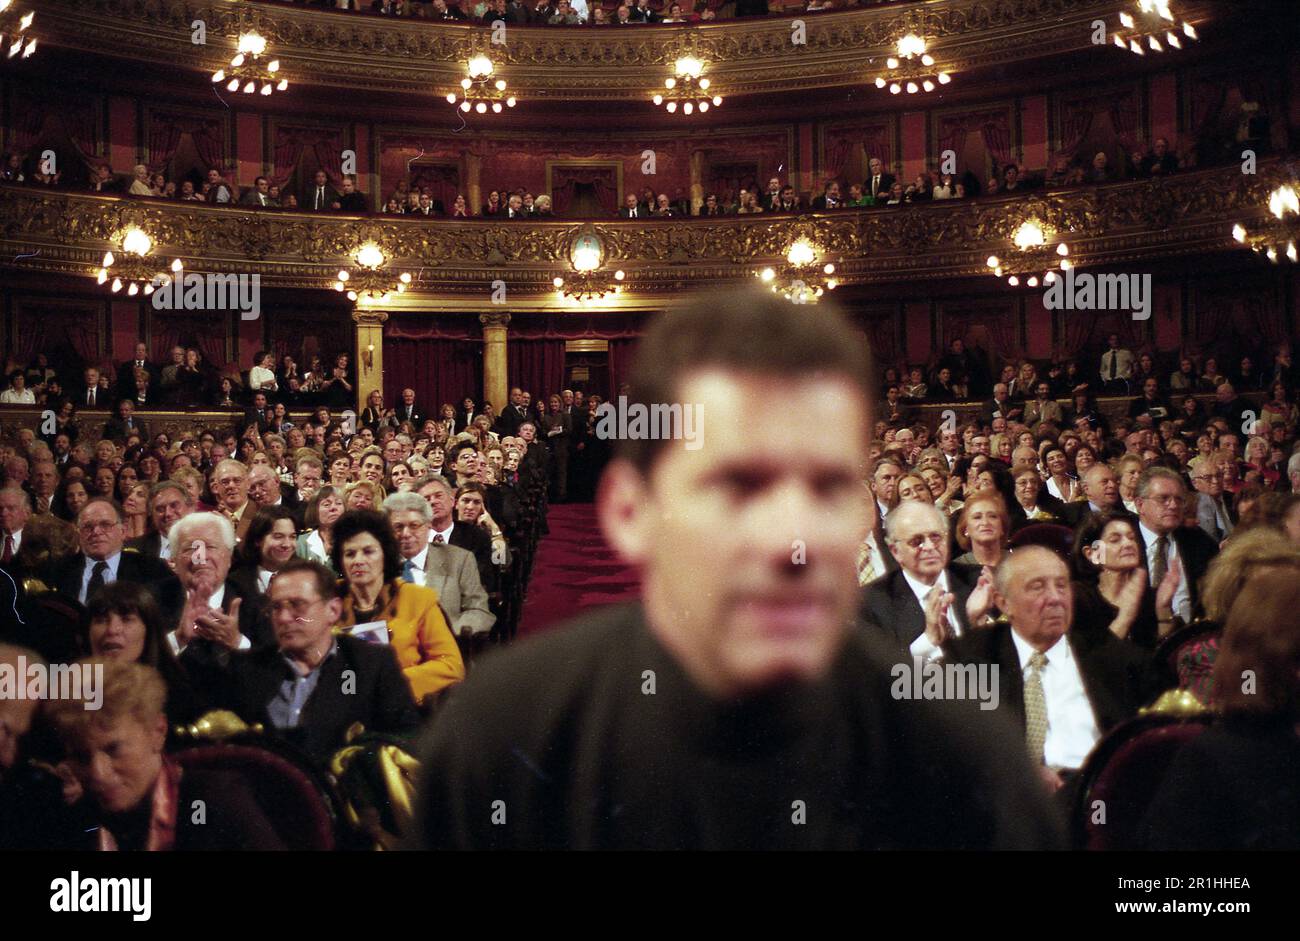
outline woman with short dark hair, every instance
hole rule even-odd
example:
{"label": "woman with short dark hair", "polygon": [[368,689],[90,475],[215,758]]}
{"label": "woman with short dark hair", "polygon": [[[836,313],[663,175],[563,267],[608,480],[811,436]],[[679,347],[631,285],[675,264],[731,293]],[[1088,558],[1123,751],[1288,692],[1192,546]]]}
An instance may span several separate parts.
{"label": "woman with short dark hair", "polygon": [[376,510],[350,510],[341,516],[334,527],[331,556],[335,570],[343,573],[344,605],[339,624],[344,630],[370,624],[383,633],[395,652],[419,704],[465,677],[465,667],[435,590],[402,580],[403,557],[387,516]]}

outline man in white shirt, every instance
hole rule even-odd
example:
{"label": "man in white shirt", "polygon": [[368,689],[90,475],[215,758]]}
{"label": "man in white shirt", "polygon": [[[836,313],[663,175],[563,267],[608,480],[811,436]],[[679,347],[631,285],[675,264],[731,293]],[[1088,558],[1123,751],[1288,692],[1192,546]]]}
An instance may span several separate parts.
{"label": "man in white shirt", "polygon": [[1108,338],[1108,349],[1102,356],[1100,364],[1099,374],[1105,388],[1110,391],[1128,390],[1128,382],[1131,378],[1135,359],[1131,351],[1121,348],[1118,334],[1111,334]]}
{"label": "man in white shirt", "polygon": [[878,517],[883,521],[898,503],[897,492],[897,484],[903,473],[903,466],[894,458],[886,455],[877,461],[872,473],[872,489],[876,499]]}
{"label": "man in white shirt", "polygon": [[[1148,584],[1157,587],[1165,576],[1177,571],[1178,585],[1172,600],[1173,616],[1189,624],[1196,613],[1198,586],[1218,548],[1217,544],[1198,527],[1182,527],[1186,493],[1181,475],[1167,468],[1154,466],[1144,471],[1138,483],[1136,499],[1148,573]],[[1158,626],[1162,636],[1176,626],[1162,623]],[[1154,638],[1145,638],[1147,644],[1154,643]],[[1145,639],[1134,637],[1140,643]]]}
{"label": "man in white shirt", "polygon": [[1102,733],[1134,714],[1142,699],[1146,657],[1131,644],[1109,635],[1082,646],[1070,632],[1073,615],[1073,599],[1069,568],[1050,548],[1030,545],[1016,550],[997,567],[994,586],[994,602],[1010,623],[972,632],[952,642],[950,662],[996,667],[999,687],[998,712],[1018,723],[1033,764],[1039,767],[1045,784],[1054,791],[1071,782]]}
{"label": "man in white shirt", "polygon": [[0,565],[9,566],[19,551],[22,541],[24,528],[32,513],[32,509],[29,493],[16,486],[9,486],[0,491],[0,529],[3,535],[3,545],[0,549]]}

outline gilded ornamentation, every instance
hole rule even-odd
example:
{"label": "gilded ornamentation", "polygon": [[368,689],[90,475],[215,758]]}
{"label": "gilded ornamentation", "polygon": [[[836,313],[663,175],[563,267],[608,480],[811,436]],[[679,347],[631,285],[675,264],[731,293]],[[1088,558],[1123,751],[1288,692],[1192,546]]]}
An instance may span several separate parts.
{"label": "gilded ornamentation", "polygon": [[604,248],[606,268],[624,268],[640,292],[670,291],[677,283],[746,278],[756,264],[776,262],[801,236],[817,244],[834,263],[841,283],[880,283],[920,276],[983,275],[988,255],[1006,253],[1015,227],[1034,215],[1069,240],[1072,258],[1084,269],[1095,259],[1109,262],[1231,247],[1231,222],[1257,218],[1271,190],[1287,180],[1280,161],[1268,161],[1256,176],[1243,176],[1235,165],[1163,178],[1034,194],[1022,199],[949,200],[915,206],[799,215],[632,221],[507,223],[503,222],[340,217],[122,200],[66,191],[0,186],[0,246],[6,267],[90,276],[124,227],[136,225],[152,237],[158,257],[183,257],[188,271],[259,273],[267,286],[327,288],[361,243],[373,240],[396,270],[420,271],[417,291],[431,293],[476,293],[498,278],[523,291],[546,292],[556,271],[568,268],[570,247],[581,232],[594,231]]}

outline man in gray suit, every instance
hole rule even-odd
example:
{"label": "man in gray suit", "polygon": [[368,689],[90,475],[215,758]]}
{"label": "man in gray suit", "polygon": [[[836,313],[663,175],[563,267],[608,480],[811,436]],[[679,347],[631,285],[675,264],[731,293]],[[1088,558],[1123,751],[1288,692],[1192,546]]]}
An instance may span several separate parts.
{"label": "man in gray suit", "polygon": [[427,501],[417,494],[399,492],[388,496],[383,505],[395,533],[403,559],[403,579],[435,589],[454,634],[464,638],[486,634],[493,627],[496,617],[489,611],[487,594],[482,585],[473,553],[460,547],[429,541],[432,513]]}

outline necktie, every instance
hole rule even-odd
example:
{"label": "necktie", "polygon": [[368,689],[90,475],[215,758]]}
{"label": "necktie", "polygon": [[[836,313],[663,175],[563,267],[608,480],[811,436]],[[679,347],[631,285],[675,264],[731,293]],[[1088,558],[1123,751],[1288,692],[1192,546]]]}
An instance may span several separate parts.
{"label": "necktie", "polygon": [[1151,585],[1154,589],[1159,586],[1167,572],[1168,564],[1167,554],[1168,548],[1168,536],[1162,535],[1157,538],[1155,552],[1151,570]]}
{"label": "necktie", "polygon": [[1233,527],[1230,515],[1229,516],[1223,496],[1220,496],[1217,502],[1216,524],[1220,532],[1220,539],[1231,534]]}
{"label": "necktie", "polygon": [[1036,652],[1030,657],[1024,688],[1024,696],[1026,715],[1026,742],[1031,761],[1041,765],[1045,762],[1044,749],[1049,724],[1044,692],[1042,684],[1042,671],[1048,661],[1043,653]]}
{"label": "necktie", "polygon": [[95,563],[87,589],[86,596],[87,601],[91,598],[97,589],[103,587],[104,583],[104,573],[109,569],[105,561],[99,561]]}
{"label": "necktie", "polygon": [[95,406],[95,391],[93,388],[88,390],[87,397],[87,405],[91,407]]}
{"label": "necktie", "polygon": [[859,548],[857,562],[858,579],[860,586],[864,586],[871,582],[880,574],[876,570],[876,554],[869,540],[863,540]]}
{"label": "necktie", "polygon": [[3,554],[0,554],[0,564],[8,564],[12,561],[13,555],[13,538],[11,534],[6,534],[4,542]]}
{"label": "necktie", "polygon": [[316,205],[315,209],[319,209],[323,208],[324,192],[323,187],[319,187],[317,193]]}
{"label": "necktie", "polygon": [[436,545],[442,545],[446,543],[443,537],[440,533],[434,535],[433,543]]}
{"label": "necktie", "polygon": [[415,583],[415,579],[414,575],[415,571],[415,567],[412,560],[408,559],[403,565],[402,579],[410,583]]}

